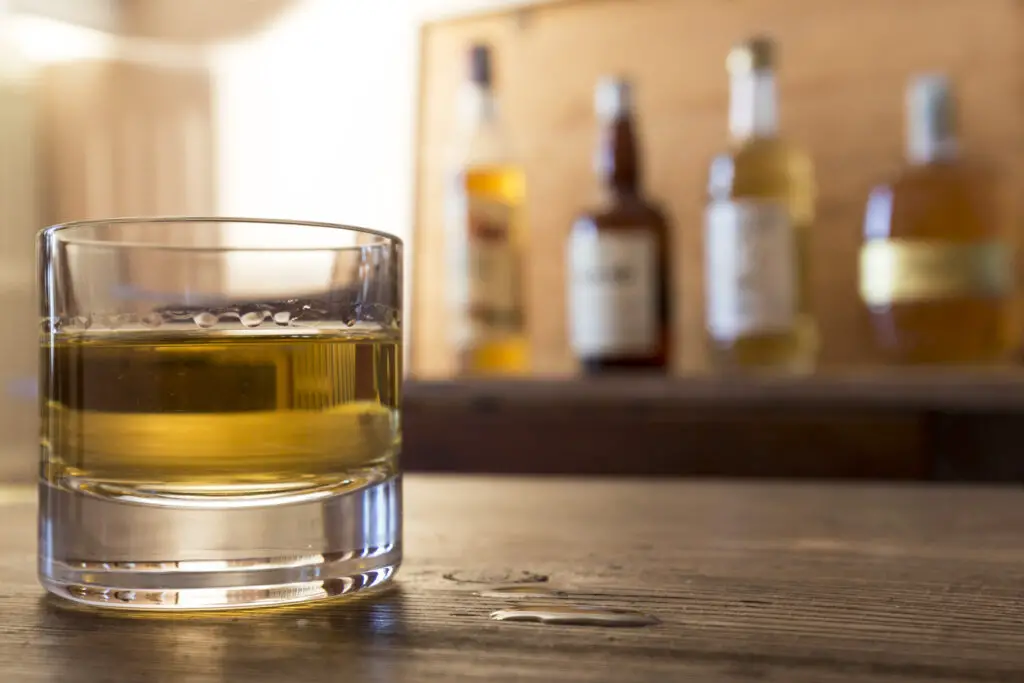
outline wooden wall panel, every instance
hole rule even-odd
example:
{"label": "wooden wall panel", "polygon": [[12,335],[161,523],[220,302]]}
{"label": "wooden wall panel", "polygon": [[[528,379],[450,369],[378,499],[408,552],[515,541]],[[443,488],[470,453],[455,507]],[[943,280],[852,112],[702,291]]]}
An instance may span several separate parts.
{"label": "wooden wall panel", "polygon": [[40,123],[42,129],[47,220],[51,222],[119,216],[158,215],[208,215],[215,207],[215,160],[211,77],[205,68],[166,67],[120,60],[89,60],[48,65],[40,71],[41,92]]}
{"label": "wooden wall panel", "polygon": [[590,164],[595,135],[592,98],[594,84],[603,73],[622,72],[635,77],[648,190],[667,205],[674,218],[678,357],[676,372],[700,370],[706,362],[701,343],[703,331],[702,214],[707,163],[725,144],[727,87],[724,59],[731,44],[756,31],[770,31],[782,46],[779,82],[783,131],[815,154],[819,186],[819,212],[812,243],[813,298],[824,337],[823,367],[846,366],[872,362],[865,317],[856,292],[856,259],[864,199],[871,185],[900,168],[903,150],[903,89],[910,74],[940,69],[952,75],[962,99],[962,130],[967,150],[1002,170],[1005,228],[1019,241],[1014,187],[1020,187],[1024,141],[1024,109],[1021,105],[1021,7],[1016,0],[819,0],[565,0],[516,11],[428,24],[423,29],[417,177],[417,210],[412,373],[425,378],[449,375],[452,363],[443,320],[443,173],[454,136],[456,91],[464,72],[465,48],[478,38],[493,43],[503,110],[529,175],[529,312],[536,373],[560,375],[575,370],[565,337],[564,245],[572,217],[595,193]]}
{"label": "wooden wall panel", "polygon": [[[42,136],[45,221],[49,223],[131,216],[187,215],[208,216],[216,212],[216,167],[211,78],[205,67],[162,66],[125,60],[88,60],[47,65],[41,71],[40,125]],[[193,274],[167,271],[167,263],[148,263],[143,259],[130,263],[137,285],[152,288],[169,287]],[[219,283],[220,274],[208,269],[203,271],[204,287],[213,288]],[[175,230],[173,225],[155,227],[152,232]]]}
{"label": "wooden wall panel", "polygon": [[37,170],[35,83],[19,74],[13,74],[0,67],[0,312],[3,328],[0,336],[0,481],[12,478],[27,478],[38,471],[38,408],[34,397],[38,346],[38,328],[34,323],[38,314],[34,271],[35,233],[40,228]]}

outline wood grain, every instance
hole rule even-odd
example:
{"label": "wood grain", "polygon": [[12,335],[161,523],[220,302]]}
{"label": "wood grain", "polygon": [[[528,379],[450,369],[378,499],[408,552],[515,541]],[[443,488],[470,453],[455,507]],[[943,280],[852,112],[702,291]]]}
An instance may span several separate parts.
{"label": "wood grain", "polygon": [[727,82],[723,62],[730,45],[754,31],[770,31],[781,43],[780,94],[784,134],[811,150],[816,162],[820,194],[812,247],[813,304],[824,334],[823,366],[861,366],[875,361],[856,287],[856,256],[864,201],[869,188],[892,174],[903,161],[903,87],[912,72],[939,70],[949,72],[961,96],[963,136],[967,151],[995,167],[1005,183],[997,192],[1006,235],[1019,243],[1015,189],[1024,178],[1024,119],[1020,105],[1023,10],[1016,0],[912,0],[736,1],[703,0],[594,0],[561,3],[428,25],[423,29],[417,177],[417,209],[412,372],[417,377],[444,377],[453,371],[444,321],[443,181],[455,132],[455,93],[464,72],[464,51],[473,40],[488,40],[496,47],[496,69],[503,110],[529,176],[528,311],[536,374],[565,375],[576,370],[565,340],[564,245],[572,217],[594,194],[590,161],[595,132],[591,92],[599,75],[620,71],[634,76],[649,191],[666,203],[674,220],[677,329],[677,373],[704,368],[702,211],[707,163],[726,141]]}
{"label": "wood grain", "polygon": [[[697,680],[715,683],[761,680],[812,683],[975,681],[1024,681],[1024,612],[1019,597],[1024,571],[1024,504],[1017,489],[890,486],[854,486],[458,478],[408,477],[406,500],[406,560],[396,590],[379,596],[307,609],[170,618],[128,618],[67,610],[44,596],[34,580],[34,508],[16,495],[0,496],[1,525],[0,669],[8,679],[28,683],[57,680],[79,683],[154,681],[177,683],[320,681],[562,681],[573,683]],[[495,623],[486,616],[509,602],[472,594],[481,586],[444,580],[445,573],[482,578],[526,570],[549,576],[549,584],[570,593],[561,603],[636,609],[659,617],[661,624],[646,628],[614,629]]]}

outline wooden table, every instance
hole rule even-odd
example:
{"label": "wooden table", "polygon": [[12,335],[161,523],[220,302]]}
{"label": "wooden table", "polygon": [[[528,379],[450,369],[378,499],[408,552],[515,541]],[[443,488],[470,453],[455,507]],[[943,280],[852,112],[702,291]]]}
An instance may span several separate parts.
{"label": "wooden table", "polygon": [[[321,681],[527,681],[635,683],[657,681],[825,683],[1024,680],[1024,492],[1014,488],[710,482],[463,478],[420,475],[406,480],[407,560],[396,589],[379,596],[306,609],[179,618],[128,618],[65,610],[45,597],[34,581],[34,509],[29,488],[0,488],[0,579],[0,680],[21,683],[51,681],[315,683]],[[500,579],[502,574],[538,573],[569,594],[550,602],[635,609],[659,617],[661,624],[634,628],[498,623],[488,615],[514,601],[473,594],[481,586],[444,579],[452,571],[459,578]]]}

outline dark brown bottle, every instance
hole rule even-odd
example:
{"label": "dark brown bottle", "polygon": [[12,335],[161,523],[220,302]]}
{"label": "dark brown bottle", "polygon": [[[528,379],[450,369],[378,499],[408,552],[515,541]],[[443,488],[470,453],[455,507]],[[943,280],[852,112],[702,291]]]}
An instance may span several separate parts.
{"label": "dark brown bottle", "polygon": [[596,167],[602,197],[599,207],[576,218],[568,241],[567,264],[570,345],[585,374],[627,371],[667,372],[670,365],[672,327],[669,297],[669,227],[662,209],[644,196],[630,84],[622,78],[607,78],[599,82],[596,92],[596,108],[601,128]]}

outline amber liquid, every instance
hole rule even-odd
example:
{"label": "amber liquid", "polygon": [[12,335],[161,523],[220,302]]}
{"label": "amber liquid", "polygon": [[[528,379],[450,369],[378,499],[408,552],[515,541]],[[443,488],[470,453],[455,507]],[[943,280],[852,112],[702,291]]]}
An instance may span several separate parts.
{"label": "amber liquid", "polygon": [[[907,242],[926,241],[931,244],[968,246],[999,239],[994,192],[995,179],[983,169],[960,161],[949,160],[910,167],[892,183],[875,188],[868,202],[865,227],[866,237],[894,239]],[[984,364],[1005,360],[1012,343],[1009,297],[966,291],[959,295],[891,302],[886,305],[873,305],[869,310],[876,348],[887,361],[904,364]]]}
{"label": "amber liquid", "polygon": [[325,332],[290,334],[240,332],[59,334],[43,346],[42,365],[44,475],[51,485],[88,491],[105,487],[138,488],[149,492],[214,496],[270,494],[348,483],[354,488],[395,473],[400,434],[398,417],[401,350],[397,336]]}
{"label": "amber liquid", "polygon": [[506,208],[509,221],[503,224],[492,224],[487,232],[468,225],[466,232],[471,252],[478,243],[506,262],[504,266],[493,270],[510,273],[514,281],[510,284],[488,280],[494,273],[469,273],[469,288],[474,294],[471,298],[480,301],[508,300],[511,293],[512,302],[498,311],[473,308],[469,311],[469,335],[457,352],[458,374],[484,376],[521,375],[529,371],[528,339],[525,326],[523,267],[524,236],[521,223],[525,198],[525,178],[521,169],[513,165],[481,165],[468,168],[462,176],[467,203],[477,200],[500,204]]}
{"label": "amber liquid", "polygon": [[[739,144],[734,151],[716,158],[712,171],[711,200],[762,199],[780,201],[787,207],[794,233],[797,295],[796,312],[792,328],[782,331],[754,331],[729,339],[708,338],[712,366],[720,370],[745,369],[781,369],[800,372],[814,370],[819,349],[818,328],[811,309],[808,241],[814,214],[815,190],[813,165],[809,156],[784,140],[773,137],[753,137]],[[714,176],[726,178],[726,182],[716,185]]]}

